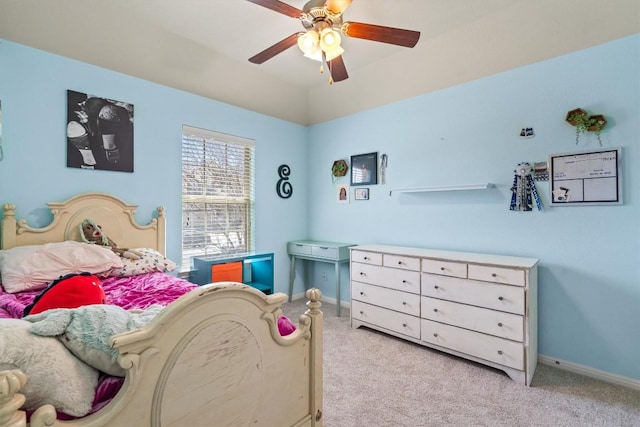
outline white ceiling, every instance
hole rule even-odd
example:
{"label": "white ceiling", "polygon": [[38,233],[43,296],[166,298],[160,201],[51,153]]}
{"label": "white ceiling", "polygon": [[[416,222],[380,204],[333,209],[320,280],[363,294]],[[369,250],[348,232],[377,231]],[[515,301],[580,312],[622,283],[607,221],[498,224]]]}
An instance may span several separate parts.
{"label": "white ceiling", "polygon": [[[299,21],[244,0],[0,0],[0,38],[16,42],[289,121],[306,125],[322,122],[546,59],[640,32],[640,0],[454,0],[354,0],[344,14],[344,21],[354,21],[421,31],[421,39],[413,49],[365,40],[343,37],[344,60],[350,79],[329,86],[328,75],[319,73],[319,63],[306,59],[295,46],[260,65],[249,63],[248,58],[303,28]],[[290,5],[302,9],[306,0],[283,0]]]}

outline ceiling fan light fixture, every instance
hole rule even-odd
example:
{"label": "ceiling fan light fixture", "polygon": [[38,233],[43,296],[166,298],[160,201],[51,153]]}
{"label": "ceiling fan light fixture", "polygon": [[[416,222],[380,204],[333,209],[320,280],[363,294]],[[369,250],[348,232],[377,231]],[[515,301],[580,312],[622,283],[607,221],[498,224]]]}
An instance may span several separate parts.
{"label": "ceiling fan light fixture", "polygon": [[352,0],[327,0],[325,4],[326,9],[331,12],[336,14],[340,14],[343,13],[346,8],[351,4]]}
{"label": "ceiling fan light fixture", "polygon": [[340,49],[341,39],[340,34],[331,28],[326,28],[321,31],[319,41],[321,49],[326,53],[330,53],[332,51],[336,49]]}
{"label": "ceiling fan light fixture", "polygon": [[338,47],[334,49],[329,52],[325,52],[326,60],[327,62],[331,61],[340,56],[344,53],[344,49],[339,46]]}
{"label": "ceiling fan light fixture", "polygon": [[315,61],[322,62],[322,51],[318,46],[317,48],[309,52],[305,52],[304,55],[305,57]]}
{"label": "ceiling fan light fixture", "polygon": [[298,37],[297,43],[300,50],[306,54],[311,54],[317,49],[319,41],[319,34],[314,30],[310,30],[303,34]]}

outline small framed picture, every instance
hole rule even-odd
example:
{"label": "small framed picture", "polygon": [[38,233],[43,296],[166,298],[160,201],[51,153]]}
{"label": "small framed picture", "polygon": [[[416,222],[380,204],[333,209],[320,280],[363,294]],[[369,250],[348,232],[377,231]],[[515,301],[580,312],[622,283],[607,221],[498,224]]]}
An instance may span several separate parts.
{"label": "small framed picture", "polygon": [[337,185],[336,187],[337,203],[349,203],[349,186],[345,185]]}
{"label": "small framed picture", "polygon": [[358,188],[354,190],[354,196],[355,200],[368,200],[369,198],[369,188]]}
{"label": "small framed picture", "polygon": [[351,156],[351,186],[377,185],[377,152]]}

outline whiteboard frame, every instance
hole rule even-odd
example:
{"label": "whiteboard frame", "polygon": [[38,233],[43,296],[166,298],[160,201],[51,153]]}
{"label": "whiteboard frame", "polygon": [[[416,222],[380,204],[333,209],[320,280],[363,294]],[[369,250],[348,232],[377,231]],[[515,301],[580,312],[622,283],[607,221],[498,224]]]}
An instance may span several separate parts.
{"label": "whiteboard frame", "polygon": [[[549,176],[550,190],[550,206],[579,206],[602,205],[619,205],[623,204],[622,181],[622,173],[621,169],[622,157],[622,151],[619,146],[618,148],[601,149],[549,155],[549,164],[550,172]],[[586,160],[598,154],[605,156],[611,154],[615,154],[615,167],[616,179],[610,182],[610,189],[602,189],[607,191],[605,199],[600,200],[576,200],[572,201],[570,198],[566,201],[557,200],[554,191],[558,190],[562,187],[561,183],[570,181],[566,179],[559,179],[555,176],[560,166],[555,162],[561,162],[569,158],[576,158],[579,160]],[[572,180],[579,185],[578,181],[587,182],[589,181],[577,176]],[[584,198],[584,185],[582,185],[583,197]],[[603,177],[598,179],[604,180],[608,177]]]}

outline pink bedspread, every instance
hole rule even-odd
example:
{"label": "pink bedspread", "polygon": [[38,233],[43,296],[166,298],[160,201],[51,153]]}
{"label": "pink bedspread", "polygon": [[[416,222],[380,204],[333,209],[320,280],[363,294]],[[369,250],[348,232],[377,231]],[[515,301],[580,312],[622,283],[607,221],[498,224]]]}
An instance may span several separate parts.
{"label": "pink bedspread", "polygon": [[[120,306],[126,309],[144,309],[153,304],[159,304],[166,305],[197,286],[187,281],[165,273],[156,272],[137,276],[121,278],[111,277],[101,279],[102,284],[108,303]],[[24,309],[42,290],[11,294],[5,293],[0,287],[0,317],[21,318]]]}

